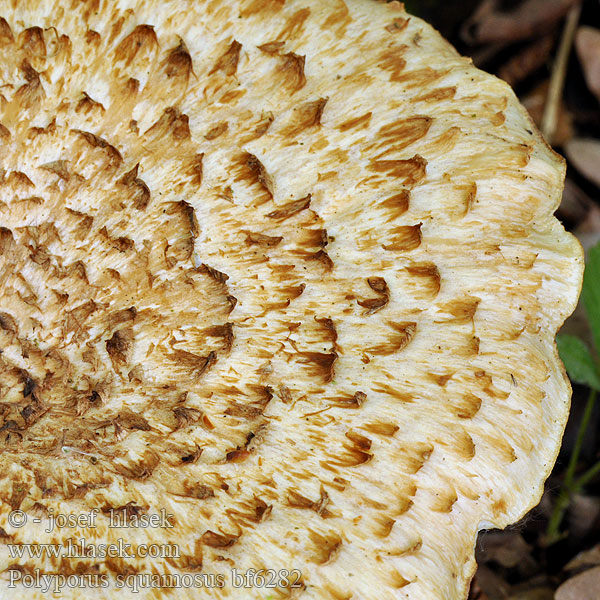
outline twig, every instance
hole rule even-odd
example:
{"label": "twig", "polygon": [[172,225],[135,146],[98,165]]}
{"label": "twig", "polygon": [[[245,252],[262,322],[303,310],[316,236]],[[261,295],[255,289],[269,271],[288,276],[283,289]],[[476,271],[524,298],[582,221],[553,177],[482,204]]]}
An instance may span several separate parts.
{"label": "twig", "polygon": [[562,98],[568,63],[568,61],[581,12],[581,2],[571,8],[568,13],[563,31],[559,48],[553,65],[548,94],[541,125],[542,132],[549,144],[552,144],[556,132],[560,105]]}
{"label": "twig", "polygon": [[600,462],[575,481],[575,475],[580,453],[596,402],[597,392],[592,389],[589,395],[578,431],[576,440],[573,451],[570,457],[562,488],[558,498],[555,503],[552,514],[550,518],[546,532],[546,540],[547,544],[551,544],[561,539],[560,526],[562,522],[566,511],[570,503],[572,495],[578,492],[596,473],[600,468]]}

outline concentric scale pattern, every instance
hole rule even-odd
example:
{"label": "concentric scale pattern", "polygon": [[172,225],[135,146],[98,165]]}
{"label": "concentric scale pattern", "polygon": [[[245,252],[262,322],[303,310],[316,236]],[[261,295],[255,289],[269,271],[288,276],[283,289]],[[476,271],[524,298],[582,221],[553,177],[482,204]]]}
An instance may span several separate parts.
{"label": "concentric scale pattern", "polygon": [[[574,306],[581,277],[580,249],[551,216],[560,197],[563,163],[545,146],[507,85],[473,68],[424,23],[407,15],[398,3],[380,4],[370,0],[75,1],[58,3],[5,1],[0,21],[0,524],[3,543],[57,543],[84,537],[88,543],[178,543],[177,558],[11,558],[5,544],[0,548],[1,598],[13,597],[8,571],[119,576],[152,574],[223,574],[225,587],[162,589],[146,583],[135,597],[353,599],[460,598],[474,569],[473,544],[479,527],[509,524],[535,503],[555,457],[568,409],[568,388],[552,342],[557,328]],[[36,515],[88,513],[99,508],[97,527],[44,531],[44,524],[13,528],[7,519],[11,509]],[[230,584],[231,569],[300,569],[297,588],[239,589]],[[107,526],[110,508],[129,516],[168,511],[173,527],[116,529]],[[64,589],[61,597],[112,598],[125,589]],[[41,589],[21,589],[19,598],[43,598]]]}

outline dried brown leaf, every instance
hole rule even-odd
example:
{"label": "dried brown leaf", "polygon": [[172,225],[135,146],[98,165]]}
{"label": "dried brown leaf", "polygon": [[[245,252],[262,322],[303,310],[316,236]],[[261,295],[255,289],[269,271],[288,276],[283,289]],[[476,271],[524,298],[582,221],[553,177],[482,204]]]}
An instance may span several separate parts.
{"label": "dried brown leaf", "polygon": [[531,562],[531,548],[524,540],[520,532],[516,531],[491,531],[482,536],[481,541],[482,550],[478,555],[478,562],[494,562],[506,568],[513,568],[525,562]]}
{"label": "dried brown leaf", "polygon": [[477,571],[476,577],[480,595],[476,600],[484,599],[487,600],[504,600],[510,592],[511,587],[510,584],[503,579],[491,569],[484,565],[480,565]]}
{"label": "dried brown leaf", "polygon": [[[536,124],[540,127],[542,122],[543,115],[548,95],[549,81],[544,81],[521,100],[523,104]],[[555,132],[553,138],[553,144],[556,146],[563,146],[574,136],[573,119],[564,102],[560,102]]]}
{"label": "dried brown leaf", "polygon": [[472,18],[467,21],[462,28],[461,35],[465,41],[471,44],[476,44],[502,42],[511,42],[537,37],[552,30],[553,26],[566,14],[571,7],[581,0],[525,0],[512,10],[505,12],[500,10],[500,0],[484,0]]}
{"label": "dried brown leaf", "polygon": [[554,591],[549,587],[545,586],[543,587],[536,587],[531,589],[527,589],[522,591],[518,591],[508,596],[506,600],[554,600]]}
{"label": "dried brown leaf", "polygon": [[569,160],[579,172],[596,185],[600,187],[600,140],[592,138],[574,138],[566,144],[564,149]]}
{"label": "dried brown leaf", "polygon": [[579,494],[575,494],[572,498],[568,513],[568,528],[569,534],[577,539],[582,539],[591,537],[598,533],[598,523],[600,519],[600,498],[592,496]]}
{"label": "dried brown leaf", "polygon": [[597,600],[600,587],[600,567],[594,567],[568,580],[559,587],[555,595],[555,600]]}
{"label": "dried brown leaf", "polygon": [[565,219],[578,224],[583,222],[586,218],[589,212],[594,205],[594,201],[589,197],[587,193],[578,186],[572,179],[567,177],[565,181],[565,186],[561,203],[557,213],[560,219],[565,220]]}
{"label": "dried brown leaf", "polygon": [[[600,209],[595,203],[588,212],[586,217],[573,232],[576,236],[583,247],[586,250],[597,244],[600,240]],[[589,330],[587,324],[587,320],[584,319],[586,329]]]}
{"label": "dried brown leaf", "polygon": [[564,570],[571,572],[580,572],[583,570],[587,570],[593,567],[600,567],[600,543],[592,548],[579,553],[565,566]]}
{"label": "dried brown leaf", "polygon": [[588,87],[600,101],[600,29],[587,26],[580,26],[577,32],[575,42],[577,53],[580,60]]}
{"label": "dried brown leaf", "polygon": [[544,65],[548,58],[554,45],[554,35],[549,34],[530,44],[524,48],[501,67],[498,72],[498,76],[503,79],[512,86],[514,86],[525,79],[531,74]]}

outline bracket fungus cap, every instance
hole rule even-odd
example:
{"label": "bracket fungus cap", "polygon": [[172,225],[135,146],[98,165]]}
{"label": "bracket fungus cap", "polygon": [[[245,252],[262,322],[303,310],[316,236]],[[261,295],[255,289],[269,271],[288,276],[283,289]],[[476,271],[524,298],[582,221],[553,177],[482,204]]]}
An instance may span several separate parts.
{"label": "bracket fungus cap", "polygon": [[[553,342],[556,331],[576,305],[583,269],[581,248],[552,215],[561,198],[565,163],[548,147],[509,87],[462,58],[430,26],[406,13],[401,4],[359,0],[88,0],[65,2],[6,0],[0,13],[0,535],[0,598],[44,599],[43,589],[22,582],[36,574],[72,576],[76,586],[63,585],[60,596],[161,598],[362,600],[464,598],[474,569],[474,545],[479,529],[513,523],[536,503],[557,455],[569,408],[570,388]],[[82,555],[11,558],[7,544],[63,544],[83,538],[89,550]],[[279,588],[235,587],[232,571],[262,570]],[[131,544],[130,554],[98,555],[100,544],[120,543]],[[76,528],[55,519],[51,515],[79,515]],[[111,526],[111,514],[134,524],[126,529]],[[14,526],[14,510],[28,515],[27,525]]]}

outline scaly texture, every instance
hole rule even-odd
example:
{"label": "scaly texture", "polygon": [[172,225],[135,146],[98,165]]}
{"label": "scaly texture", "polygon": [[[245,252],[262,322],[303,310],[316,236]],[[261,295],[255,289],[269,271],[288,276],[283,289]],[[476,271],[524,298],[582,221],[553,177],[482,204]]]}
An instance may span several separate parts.
{"label": "scaly texture", "polygon": [[[473,546],[479,528],[511,524],[536,502],[556,456],[568,411],[569,388],[552,339],[575,304],[583,272],[580,248],[552,216],[561,196],[563,161],[547,147],[506,84],[475,69],[426,24],[406,14],[400,5],[354,0],[74,1],[70,3],[5,1],[0,22],[0,240],[1,498],[0,598],[46,598],[41,588],[10,587],[10,574],[78,574],[88,589],[63,588],[61,598],[288,598],[332,600],[447,599],[464,598],[474,567]],[[178,543],[179,557],[11,558],[6,543],[60,543],[84,537],[87,543]],[[231,569],[299,569],[298,586],[277,589],[233,587]],[[171,512],[173,527],[109,528],[110,509],[126,516]],[[84,514],[99,509],[97,526],[46,531],[48,514]],[[225,587],[199,588],[182,579],[178,589],[141,575],[223,575]],[[19,529],[8,522],[10,510],[26,511],[29,522]],[[138,595],[116,586],[125,576],[142,587]]]}

